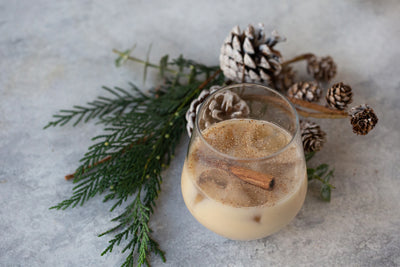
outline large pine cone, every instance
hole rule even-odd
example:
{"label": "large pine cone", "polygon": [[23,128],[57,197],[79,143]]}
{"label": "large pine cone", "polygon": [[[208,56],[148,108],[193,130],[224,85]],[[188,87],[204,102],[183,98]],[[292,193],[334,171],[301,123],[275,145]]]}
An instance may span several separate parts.
{"label": "large pine cone", "polygon": [[378,121],[378,118],[374,112],[374,111],[369,105],[365,104],[352,108],[349,112],[350,117],[351,115],[350,121],[353,127],[353,132],[360,135],[365,135],[374,128]]}
{"label": "large pine cone", "polygon": [[330,88],[328,89],[326,97],[327,104],[331,107],[336,109],[343,110],[347,107],[348,104],[352,102],[352,91],[351,87],[341,82],[335,84]]}
{"label": "large pine cone", "polygon": [[285,40],[285,38],[279,36],[275,30],[272,34],[272,37],[268,38],[265,37],[264,28],[262,24],[260,24],[256,27],[249,25],[245,31],[241,32],[240,28],[237,26],[232,29],[221,48],[220,61],[220,67],[224,74],[227,78],[237,82],[251,82],[256,83],[271,84],[272,78],[280,73],[282,57],[279,51],[272,49],[277,43]]}
{"label": "large pine cone", "polygon": [[318,83],[314,81],[309,81],[311,82],[298,82],[292,85],[289,89],[287,93],[288,96],[291,97],[302,100],[310,101],[308,102],[318,101],[322,93],[322,92]]}

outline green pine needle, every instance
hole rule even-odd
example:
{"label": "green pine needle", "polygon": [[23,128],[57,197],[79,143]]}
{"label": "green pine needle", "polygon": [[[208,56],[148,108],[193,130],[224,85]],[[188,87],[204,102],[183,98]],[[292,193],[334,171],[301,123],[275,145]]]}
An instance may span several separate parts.
{"label": "green pine needle", "polygon": [[[310,182],[315,180],[319,181],[322,185],[321,184],[320,195],[321,199],[328,202],[331,200],[331,193],[332,189],[335,189],[335,186],[329,183],[330,180],[333,176],[334,170],[329,170],[329,165],[325,164],[321,164],[315,168],[307,168],[307,174],[309,183]],[[315,152],[312,152],[305,155],[307,163],[315,154]]]}
{"label": "green pine needle", "polygon": [[[127,253],[126,261],[121,266],[133,266],[136,260],[139,266],[143,264],[149,265],[149,256],[151,252],[159,255],[164,262],[165,255],[151,235],[152,231],[149,226],[149,221],[161,189],[162,178],[161,173],[164,168],[169,165],[181,136],[185,131],[185,114],[191,102],[200,92],[203,87],[209,87],[215,84],[222,84],[224,80],[217,67],[209,67],[181,57],[168,63],[168,56],[164,56],[158,65],[145,61],[130,56],[132,49],[124,52],[118,52],[119,58],[115,61],[118,65],[128,60],[136,61],[145,64],[146,73],[149,67],[159,69],[164,81],[158,89],[151,90],[146,94],[130,83],[130,89],[102,87],[110,95],[106,97],[102,96],[84,106],[75,106],[69,110],[61,110],[44,128],[48,128],[52,126],[61,126],[71,123],[75,126],[82,122],[86,122],[96,119],[98,124],[104,124],[104,133],[93,138],[94,143],[83,156],[75,173],[73,196],[50,208],[60,210],[81,205],[94,196],[104,194],[104,201],[115,201],[110,211],[126,202],[130,202],[122,213],[113,219],[118,225],[99,235],[113,234],[114,238],[109,241],[109,246],[103,251],[102,255],[113,251],[114,247],[125,243],[121,253]],[[216,73],[213,77],[209,78],[211,73]]]}

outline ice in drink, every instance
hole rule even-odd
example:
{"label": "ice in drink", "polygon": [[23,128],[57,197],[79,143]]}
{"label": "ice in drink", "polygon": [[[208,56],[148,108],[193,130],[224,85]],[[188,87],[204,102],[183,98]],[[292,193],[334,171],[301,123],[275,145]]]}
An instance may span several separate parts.
{"label": "ice in drink", "polygon": [[[185,203],[191,213],[199,222],[212,231],[228,238],[238,240],[248,240],[262,238],[275,232],[290,222],[295,216],[303,205],[307,189],[306,167],[304,161],[302,147],[296,140],[292,141],[292,137],[287,131],[272,123],[260,120],[246,119],[232,119],[216,123],[202,131],[202,135],[193,139],[182,171],[182,192]],[[274,176],[274,183],[272,189],[265,189],[245,181],[234,175],[227,166],[238,166],[242,168]]]}

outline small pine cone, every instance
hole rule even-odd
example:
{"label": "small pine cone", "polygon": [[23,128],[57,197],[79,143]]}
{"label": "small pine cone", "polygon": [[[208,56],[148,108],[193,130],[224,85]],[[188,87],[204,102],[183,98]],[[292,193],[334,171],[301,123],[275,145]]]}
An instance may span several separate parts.
{"label": "small pine cone", "polygon": [[210,126],[214,123],[224,120],[235,118],[244,118],[251,112],[246,102],[239,97],[239,95],[231,91],[222,91],[224,92],[219,92],[213,95],[213,98],[209,102],[203,114],[199,121],[200,128],[204,129]]}
{"label": "small pine cone", "polygon": [[326,100],[329,106],[340,110],[344,110],[347,106],[349,104],[352,102],[352,91],[351,87],[341,82],[335,84],[330,88],[328,89],[326,97]]}
{"label": "small pine cone", "polygon": [[307,70],[309,74],[313,75],[313,76],[316,80],[329,82],[336,74],[337,70],[337,68],[336,64],[330,56],[320,58],[320,59],[315,56],[311,56],[307,61]]}
{"label": "small pine cone", "polygon": [[322,147],[325,141],[325,139],[326,133],[320,129],[320,126],[313,122],[308,121],[304,120],[305,121],[300,121],[300,125],[301,135],[304,151],[307,152],[319,151]]}
{"label": "small pine cone", "polygon": [[353,127],[353,132],[357,134],[358,135],[365,135],[374,128],[378,121],[378,119],[374,111],[369,105],[365,104],[359,106],[351,108],[349,112],[350,118],[351,116],[350,121]]}
{"label": "small pine cone", "polygon": [[309,81],[311,82],[298,82],[292,85],[289,89],[287,93],[289,97],[292,97],[297,99],[309,101],[309,102],[318,101],[322,93],[322,92],[318,83],[314,81]]}
{"label": "small pine cone", "polygon": [[186,119],[187,123],[186,127],[189,138],[190,138],[194,127],[195,121],[196,116],[201,103],[212,93],[221,88],[221,86],[216,85],[211,87],[208,91],[207,89],[202,90],[200,94],[197,98],[192,101],[190,106],[186,113]]}
{"label": "small pine cone", "polygon": [[282,57],[279,51],[275,50],[274,46],[279,42],[285,41],[285,38],[278,35],[276,31],[273,32],[271,37],[266,38],[263,25],[261,23],[256,27],[250,25],[242,32],[238,26],[233,28],[224,42],[221,48],[220,61],[220,67],[226,77],[236,82],[246,82],[271,84],[272,78],[280,73]]}
{"label": "small pine cone", "polygon": [[292,67],[288,66],[284,67],[283,67],[280,73],[276,76],[274,81],[275,85],[275,89],[276,89],[282,92],[285,92],[295,83],[296,73],[293,69]]}

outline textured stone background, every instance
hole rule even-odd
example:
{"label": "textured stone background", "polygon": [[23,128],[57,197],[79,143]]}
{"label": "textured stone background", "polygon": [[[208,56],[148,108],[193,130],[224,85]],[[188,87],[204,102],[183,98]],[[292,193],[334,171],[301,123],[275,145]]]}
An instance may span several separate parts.
{"label": "textured stone background", "polygon": [[311,50],[320,55],[332,55],[340,68],[336,81],[344,81],[352,85],[356,104],[367,103],[374,107],[380,119],[377,128],[366,137],[358,137],[352,133],[347,120],[321,121],[322,127],[329,133],[328,142],[313,164],[328,162],[335,168],[335,190],[330,204],[320,201],[315,188],[311,187],[304,206],[294,221],[284,229],[268,238],[249,242],[229,241],[210,232],[197,223],[187,210],[180,194],[180,175],[188,139],[184,138],[171,167],[164,173],[165,181],[152,224],[155,234],[167,256],[167,263],[163,264],[157,256],[152,258],[153,266],[285,266],[289,265],[400,266],[400,190],[399,174],[400,56],[400,6],[398,1],[265,1],[139,1],[96,1],[92,0],[54,1],[0,1],[0,266],[119,266],[124,258],[119,249],[103,257],[99,256],[111,236],[100,238],[96,236],[109,227],[111,218],[117,214],[108,213],[111,203],[103,204],[101,197],[93,198],[85,207],[51,212],[49,207],[71,195],[72,184],[63,180],[63,176],[73,171],[90,142],[90,137],[101,132],[94,124],[41,130],[57,110],[85,103],[101,93],[100,86],[126,86],[129,80],[141,86],[142,76],[141,66],[132,64],[119,69],[114,67],[112,48],[126,49],[137,43],[136,56],[143,57],[149,44],[153,44],[152,60],[156,60],[167,52],[173,57],[181,54],[207,64],[218,64],[219,46],[231,28],[237,24],[244,27],[249,23],[264,22],[267,30],[276,29],[287,36],[288,42],[278,46],[286,58]]}

